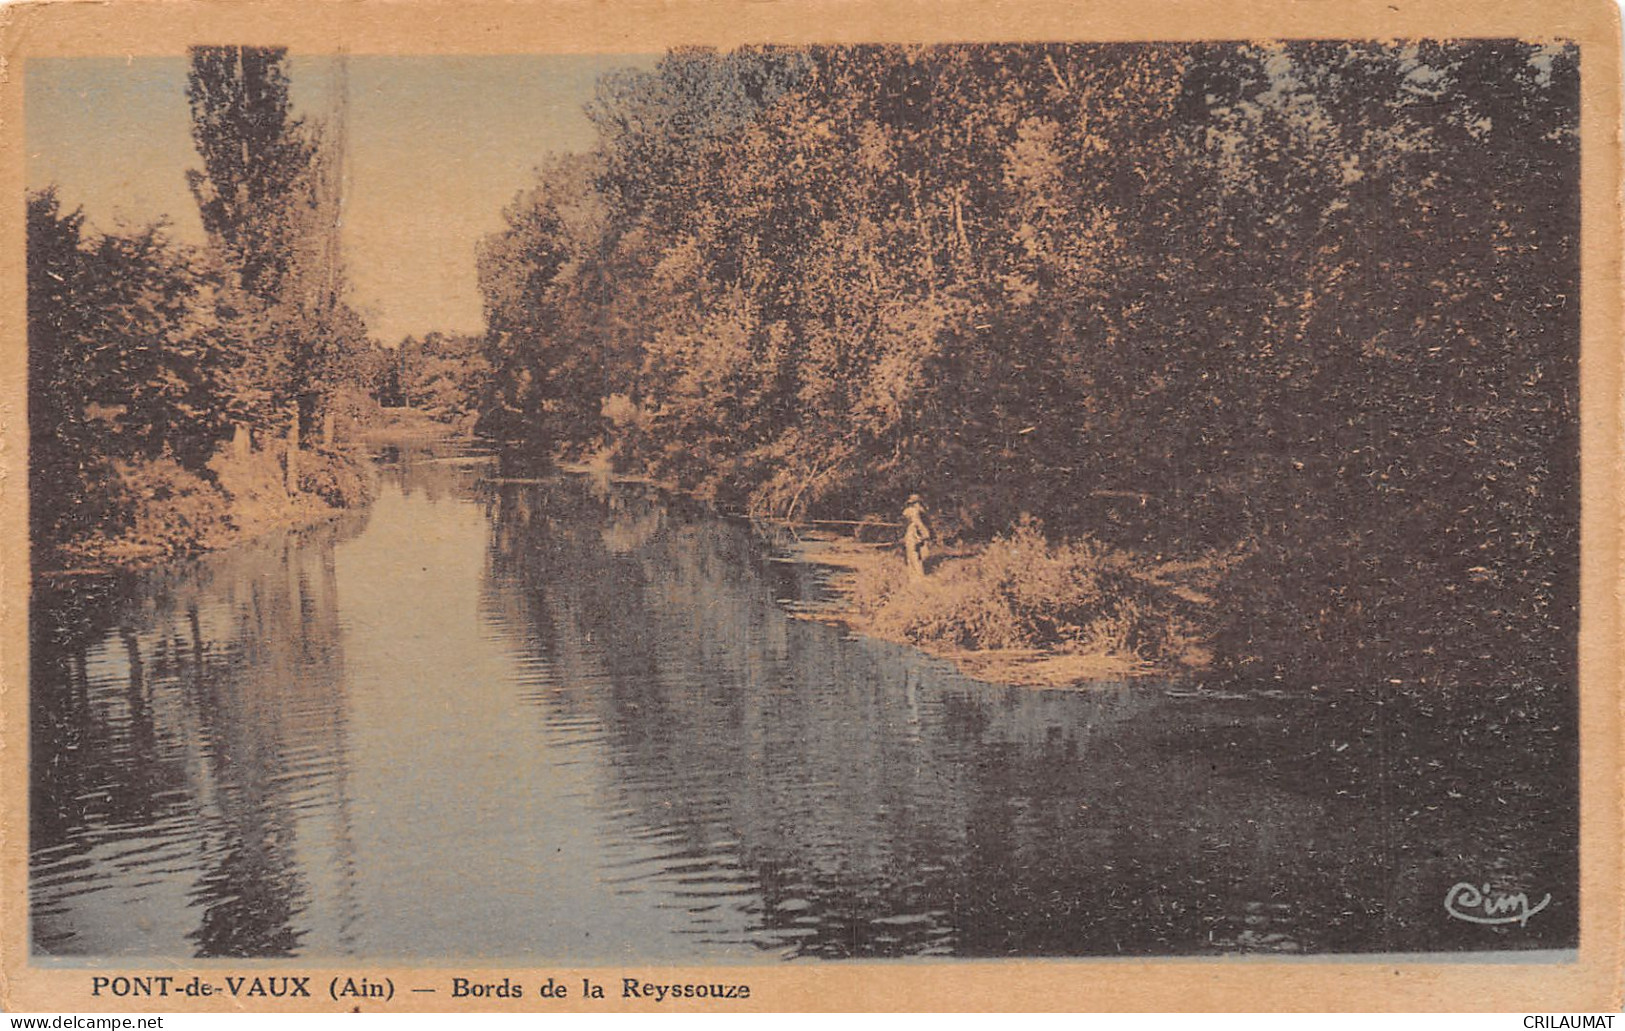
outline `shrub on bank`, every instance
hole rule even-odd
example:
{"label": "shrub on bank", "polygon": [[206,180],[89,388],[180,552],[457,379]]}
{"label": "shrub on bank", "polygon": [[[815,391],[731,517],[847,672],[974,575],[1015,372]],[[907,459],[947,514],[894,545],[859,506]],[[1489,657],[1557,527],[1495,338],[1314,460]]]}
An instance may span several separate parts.
{"label": "shrub on bank", "polygon": [[238,456],[223,444],[202,472],[193,471],[171,458],[117,460],[111,464],[107,481],[99,493],[106,514],[97,521],[81,520],[78,532],[64,542],[39,542],[42,567],[141,563],[220,548],[272,530],[318,522],[341,510],[359,507],[371,500],[372,486],[367,463],[344,452],[324,450],[300,451],[299,491],[291,496],[285,489],[282,456],[274,451],[256,451]]}
{"label": "shrub on bank", "polygon": [[324,449],[301,450],[297,458],[298,494],[290,497],[285,488],[283,455],[277,450],[256,451],[239,457],[222,448],[210,462],[209,469],[232,502],[232,515],[244,529],[263,523],[273,524],[286,521],[289,510],[307,507],[313,497],[332,509],[354,508],[364,504],[371,498],[370,485],[363,462],[339,451]]}
{"label": "shrub on bank", "polygon": [[330,507],[336,509],[356,508],[369,502],[372,496],[371,483],[364,464],[342,452],[325,450],[301,453],[299,488],[302,493],[317,496]]}
{"label": "shrub on bank", "polygon": [[974,649],[1046,648],[1156,660],[1172,651],[1185,628],[1174,599],[1164,587],[1137,575],[1137,559],[1086,537],[1055,544],[1045,539],[1040,522],[1027,518],[972,558],[942,561],[925,579],[912,578],[898,560],[875,564],[856,574],[852,599],[880,635],[919,644]]}
{"label": "shrub on bank", "polygon": [[374,395],[353,386],[339,386],[328,401],[327,409],[332,415],[335,430],[340,440],[354,440],[367,431],[387,424],[390,418]]}
{"label": "shrub on bank", "polygon": [[171,459],[119,461],[115,466],[130,515],[129,529],[112,543],[118,545],[115,551],[159,555],[184,554],[216,546],[231,534],[229,503],[219,487]]}
{"label": "shrub on bank", "polygon": [[269,526],[287,504],[282,461],[274,451],[256,449],[240,456],[222,445],[207,464],[209,472],[231,502],[234,521],[238,527],[251,534],[257,532],[262,522]]}

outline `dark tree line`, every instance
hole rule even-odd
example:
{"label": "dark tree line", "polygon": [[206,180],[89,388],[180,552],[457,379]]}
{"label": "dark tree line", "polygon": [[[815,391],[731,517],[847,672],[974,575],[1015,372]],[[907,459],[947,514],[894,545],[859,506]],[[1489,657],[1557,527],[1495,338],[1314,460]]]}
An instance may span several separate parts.
{"label": "dark tree line", "polygon": [[221,307],[238,350],[229,401],[234,419],[261,432],[280,433],[296,418],[302,435],[318,428],[338,385],[363,380],[371,347],[362,318],[344,301],[345,276],[339,242],[341,161],[331,130],[292,115],[283,49],[201,46],[192,51],[187,93],[192,113],[192,134],[203,168],[187,173],[220,273]]}
{"label": "dark tree line", "polygon": [[389,353],[377,381],[376,396],[383,405],[412,407],[446,423],[465,423],[477,414],[477,402],[489,389],[489,371],[482,337],[431,332],[422,337],[408,336]]}
{"label": "dark tree line", "polygon": [[593,152],[551,160],[480,252],[492,378],[481,421],[489,434],[581,450],[608,444],[621,457],[729,504],[782,515],[892,511],[913,490],[970,536],[994,534],[1028,511],[1059,536],[1088,533],[1155,554],[1240,553],[1214,631],[1226,658],[1281,671],[1313,656],[1406,682],[1568,681],[1577,602],[1578,78],[1576,49],[1493,40],[1469,42],[770,48],[672,52],[655,70],[606,78],[589,112],[599,132]]}
{"label": "dark tree line", "polygon": [[363,390],[375,361],[362,319],[343,301],[344,273],[337,256],[336,161],[320,130],[291,114],[283,50],[208,46],[193,51],[187,90],[200,168],[187,174],[208,239],[203,248],[178,245],[162,223],[133,231],[91,232],[82,211],[65,211],[53,187],[29,195],[27,210],[32,529],[34,541],[46,549],[93,535],[116,536],[132,519],[131,467],[166,460],[192,474],[212,480],[209,462],[224,441],[271,449],[319,432],[330,402],[344,388]]}
{"label": "dark tree line", "polygon": [[203,461],[223,426],[214,399],[218,323],[196,301],[204,286],[195,265],[157,226],[122,236],[87,233],[82,212],[65,212],[53,190],[30,195],[27,206],[31,527],[35,542],[62,542],[89,528],[115,525],[125,515],[113,463],[167,452],[190,464]]}

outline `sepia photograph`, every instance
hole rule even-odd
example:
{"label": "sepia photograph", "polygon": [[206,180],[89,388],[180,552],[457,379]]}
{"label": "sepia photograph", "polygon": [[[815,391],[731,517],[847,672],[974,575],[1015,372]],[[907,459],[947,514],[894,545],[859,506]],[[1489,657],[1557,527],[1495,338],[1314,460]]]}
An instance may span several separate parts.
{"label": "sepia photograph", "polygon": [[1618,97],[1605,99],[1600,153],[1584,98],[1619,88],[1614,41],[1554,33],[1098,34],[987,26],[975,38],[623,35],[576,48],[379,47],[295,31],[164,31],[162,45],[29,55],[7,73],[14,157],[9,358],[6,501],[21,531],[6,560],[7,974],[13,990],[41,971],[86,1008],[183,1007],[183,994],[337,1008],[772,1004],[820,1010],[809,977],[944,977],[968,961],[1067,961],[1044,978],[1132,959],[1243,978],[1293,962],[1393,979],[1404,963],[1541,979],[1597,1006],[1619,1003],[1618,542]]}

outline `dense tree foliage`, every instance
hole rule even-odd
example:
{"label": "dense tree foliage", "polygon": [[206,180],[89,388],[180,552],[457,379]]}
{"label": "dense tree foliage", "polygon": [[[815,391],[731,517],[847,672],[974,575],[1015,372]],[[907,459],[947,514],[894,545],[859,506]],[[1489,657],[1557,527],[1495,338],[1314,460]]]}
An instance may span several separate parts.
{"label": "dense tree foliage", "polygon": [[220,340],[195,256],[171,244],[160,225],[127,234],[99,235],[86,231],[82,212],[63,210],[54,189],[30,194],[27,204],[29,351],[32,502],[31,522],[36,541],[63,540],[85,527],[117,522],[122,501],[113,473],[114,461],[168,453],[190,462],[200,462],[225,426],[215,396]]}
{"label": "dense tree foliage", "polygon": [[[290,114],[283,51],[228,47],[194,50],[187,90],[193,111],[193,136],[203,168],[188,175],[209,241],[202,249],[177,246],[161,224],[133,231],[94,234],[81,211],[64,211],[54,188],[30,194],[27,211],[32,533],[44,549],[89,537],[117,537],[144,501],[160,508],[176,490],[211,491],[210,459],[221,444],[242,429],[253,430],[261,447],[281,447],[296,407],[307,440],[338,394],[369,389],[376,361],[361,318],[344,302],[344,273],[337,255],[336,159],[318,131]],[[174,540],[185,539],[187,527],[174,527]],[[150,463],[172,463],[155,473]]]}
{"label": "dense tree foliage", "polygon": [[192,135],[203,167],[188,174],[219,271],[222,316],[238,349],[226,385],[233,417],[244,424],[279,433],[287,428],[286,408],[296,405],[303,433],[318,424],[337,385],[356,376],[369,346],[363,321],[344,301],[344,274],[339,244],[339,163],[342,159],[319,129],[292,114],[283,49],[226,46],[193,48],[187,90],[192,113]]}
{"label": "dense tree foliage", "polygon": [[484,341],[482,337],[431,332],[420,338],[409,336],[393,349],[381,355],[385,363],[380,373],[376,396],[385,405],[410,407],[426,413],[440,422],[461,423],[476,415],[476,402],[488,389],[489,369],[484,352]]}
{"label": "dense tree foliage", "polygon": [[1229,580],[1218,637],[1229,658],[1279,670],[1312,653],[1397,678],[1504,681],[1496,642],[1514,638],[1555,677],[1572,666],[1577,556],[1577,67],[1573,48],[1478,41],[1395,45],[1356,43],[835,47],[672,53],[654,70],[607,78],[590,112],[600,137],[595,151],[549,163],[480,252],[492,377],[482,425],[496,435],[583,449],[599,446],[727,503],[778,514],[892,511],[914,490],[967,534],[990,535],[1033,512],[1058,536],[1086,532],[1160,555],[1245,555]]}

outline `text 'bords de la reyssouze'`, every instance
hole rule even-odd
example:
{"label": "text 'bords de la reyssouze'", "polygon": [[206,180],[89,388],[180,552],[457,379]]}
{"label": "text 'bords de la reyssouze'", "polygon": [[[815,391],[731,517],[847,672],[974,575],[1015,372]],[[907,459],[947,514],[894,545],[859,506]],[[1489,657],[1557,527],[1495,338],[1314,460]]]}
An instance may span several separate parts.
{"label": "text 'bords de la reyssouze'", "polygon": [[752,996],[749,984],[688,982],[668,983],[655,983],[632,977],[621,977],[618,994],[606,995],[605,986],[588,978],[582,978],[579,994],[566,983],[550,975],[545,983],[535,987],[528,996],[524,985],[507,977],[498,982],[480,982],[461,977],[452,978],[452,998],[497,999],[519,999],[530,997],[558,1000],[577,998],[595,1000],[610,998],[649,1000],[659,1003],[680,999],[746,1000]]}

